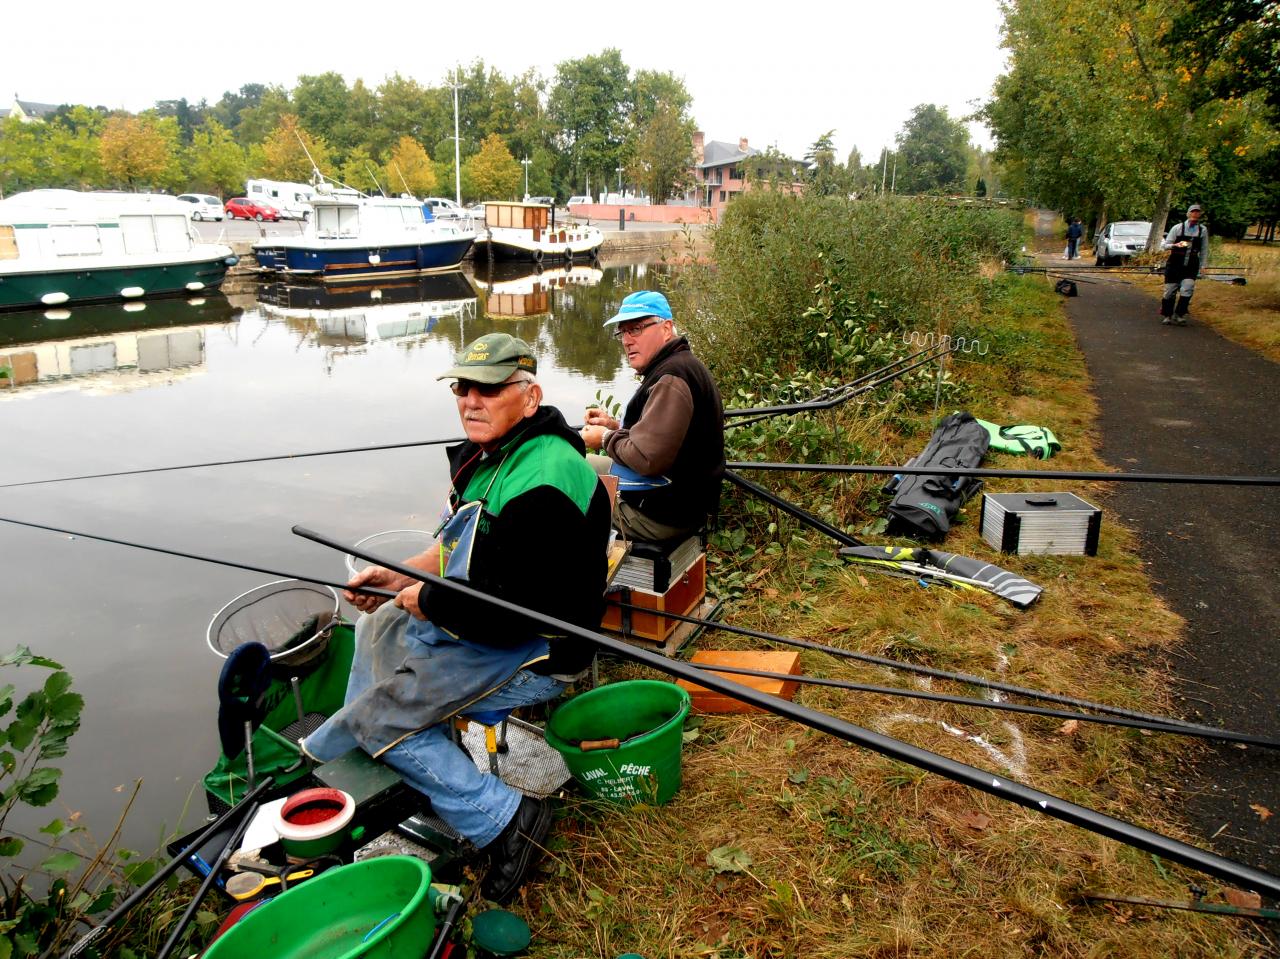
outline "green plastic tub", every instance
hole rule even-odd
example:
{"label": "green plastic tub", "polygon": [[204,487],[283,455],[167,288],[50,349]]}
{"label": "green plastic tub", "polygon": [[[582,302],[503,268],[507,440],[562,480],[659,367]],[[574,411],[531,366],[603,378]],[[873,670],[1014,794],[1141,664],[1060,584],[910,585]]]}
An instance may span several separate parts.
{"label": "green plastic tub", "polygon": [[435,916],[427,893],[432,879],[428,864],[410,856],[384,856],[338,867],[302,883],[250,912],[203,953],[206,959],[352,959],[421,959],[429,950],[435,930]]}
{"label": "green plastic tub", "polygon": [[[586,793],[601,799],[627,805],[638,802],[657,804],[668,802],[680,787],[683,723],[691,705],[688,693],[676,684],[651,680],[633,680],[602,686],[564,702],[551,716],[546,728],[546,740],[562,755],[569,770]],[[618,739],[615,747],[582,749],[582,745]]]}

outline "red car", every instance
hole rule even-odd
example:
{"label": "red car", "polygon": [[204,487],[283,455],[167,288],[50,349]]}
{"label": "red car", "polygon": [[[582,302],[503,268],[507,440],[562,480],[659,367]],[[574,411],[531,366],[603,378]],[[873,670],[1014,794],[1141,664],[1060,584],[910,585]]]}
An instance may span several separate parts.
{"label": "red car", "polygon": [[238,197],[226,200],[225,209],[227,218],[233,220],[238,218],[251,219],[259,221],[280,221],[281,215],[279,211],[268,205],[256,203],[243,197]]}

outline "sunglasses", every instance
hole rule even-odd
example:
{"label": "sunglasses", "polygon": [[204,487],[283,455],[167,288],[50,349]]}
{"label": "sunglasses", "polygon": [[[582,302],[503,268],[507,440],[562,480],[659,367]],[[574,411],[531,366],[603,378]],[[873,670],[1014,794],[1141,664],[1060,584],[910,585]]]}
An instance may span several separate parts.
{"label": "sunglasses", "polygon": [[614,330],[612,334],[614,338],[620,340],[624,337],[633,337],[637,336],[645,329],[663,322],[660,318],[648,322],[636,324],[625,327],[619,327]]}
{"label": "sunglasses", "polygon": [[455,396],[464,397],[474,390],[483,398],[493,398],[499,395],[509,386],[528,383],[529,381],[524,379],[493,384],[486,384],[464,379],[460,379],[449,385],[450,389]]}

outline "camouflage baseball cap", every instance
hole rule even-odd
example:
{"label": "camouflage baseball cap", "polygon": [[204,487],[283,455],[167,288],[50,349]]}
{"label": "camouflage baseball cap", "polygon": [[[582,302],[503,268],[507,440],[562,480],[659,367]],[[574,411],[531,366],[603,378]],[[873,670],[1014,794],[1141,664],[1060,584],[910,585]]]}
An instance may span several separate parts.
{"label": "camouflage baseball cap", "polygon": [[464,379],[483,384],[495,384],[503,382],[514,373],[520,370],[536,375],[537,361],[532,349],[525,341],[506,333],[491,333],[477,339],[460,351],[455,358],[455,366],[437,377],[438,380],[449,379]]}

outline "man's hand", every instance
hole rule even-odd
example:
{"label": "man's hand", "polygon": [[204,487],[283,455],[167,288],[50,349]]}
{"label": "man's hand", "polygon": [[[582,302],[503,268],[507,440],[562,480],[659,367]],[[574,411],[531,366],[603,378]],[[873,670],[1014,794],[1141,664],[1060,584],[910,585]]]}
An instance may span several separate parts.
{"label": "man's hand", "polygon": [[602,409],[597,407],[591,407],[586,410],[584,423],[588,426],[600,426],[610,430],[616,430],[621,426],[617,419],[610,416]]}
{"label": "man's hand", "polygon": [[395,591],[404,589],[411,584],[417,584],[415,580],[381,566],[369,566],[359,572],[348,581],[348,588],[343,594],[344,598],[361,612],[372,613],[388,600],[383,597],[353,592],[350,587],[364,586]]}
{"label": "man's hand", "polygon": [[581,436],[585,445],[589,451],[602,451],[602,446],[606,427],[601,425],[587,425],[581,431]]}
{"label": "man's hand", "polygon": [[426,620],[427,618],[418,605],[418,597],[422,584],[412,580],[411,585],[407,586],[400,591],[393,601],[395,606],[404,610],[419,620]]}

